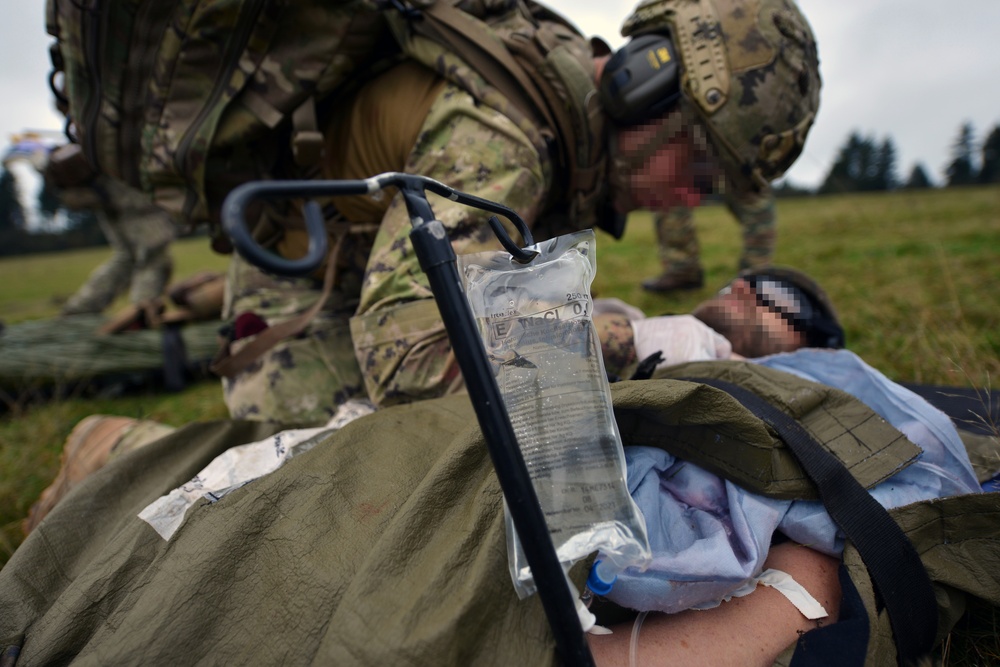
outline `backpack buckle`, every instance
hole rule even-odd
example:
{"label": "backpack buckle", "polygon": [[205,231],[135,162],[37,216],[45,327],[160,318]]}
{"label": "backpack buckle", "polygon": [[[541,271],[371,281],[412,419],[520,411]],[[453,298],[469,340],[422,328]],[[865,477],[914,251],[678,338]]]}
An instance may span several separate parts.
{"label": "backpack buckle", "polygon": [[317,165],[322,160],[324,147],[323,135],[319,131],[313,130],[295,131],[292,141],[292,145],[293,157],[296,164],[301,167],[308,167]]}
{"label": "backpack buckle", "polygon": [[293,131],[291,141],[294,162],[301,167],[311,167],[319,164],[323,156],[324,137],[319,128],[314,100],[309,98],[293,112],[292,119]]}

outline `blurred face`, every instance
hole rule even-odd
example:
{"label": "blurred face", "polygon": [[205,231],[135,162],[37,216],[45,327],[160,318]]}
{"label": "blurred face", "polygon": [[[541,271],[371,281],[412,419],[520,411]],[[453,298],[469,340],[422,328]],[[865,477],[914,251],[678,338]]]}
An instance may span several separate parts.
{"label": "blurred face", "polygon": [[699,156],[687,131],[682,128],[672,136],[664,138],[664,126],[673,120],[671,113],[661,118],[631,127],[616,129],[615,162],[611,175],[615,209],[623,215],[637,209],[664,211],[677,206],[696,207],[711,190],[716,169],[707,157]]}
{"label": "blurred face", "polygon": [[806,335],[795,329],[790,322],[772,307],[762,305],[754,290],[745,279],[737,279],[727,288],[708,301],[701,304],[694,310],[693,315],[729,340],[735,353],[748,357],[757,357],[795,350],[806,346]]}

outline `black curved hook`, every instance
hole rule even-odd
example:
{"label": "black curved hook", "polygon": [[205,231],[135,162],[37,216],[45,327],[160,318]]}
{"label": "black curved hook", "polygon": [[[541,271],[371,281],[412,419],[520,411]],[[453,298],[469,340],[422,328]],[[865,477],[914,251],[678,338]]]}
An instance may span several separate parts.
{"label": "black curved hook", "polygon": [[309,201],[302,207],[309,241],[306,255],[297,259],[286,259],[260,246],[252,237],[246,219],[246,209],[256,199],[307,198],[367,194],[392,186],[398,187],[404,194],[412,223],[416,226],[429,222],[434,215],[426,199],[425,190],[461,204],[492,213],[489,223],[502,246],[520,263],[528,263],[538,255],[538,251],[515,243],[496,216],[501,215],[512,221],[527,247],[535,244],[525,221],[513,210],[495,202],[461,192],[428,177],[394,172],[389,172],[362,180],[255,181],[243,184],[232,190],[224,201],[221,214],[224,229],[241,255],[258,267],[275,274],[291,276],[304,276],[316,270],[326,258],[328,243],[321,207],[314,201]]}
{"label": "black curved hook", "polygon": [[417,177],[422,179],[425,188],[438,195],[452,199],[461,204],[503,216],[512,222],[522,237],[526,247],[518,246],[510,237],[507,231],[502,225],[496,215],[490,217],[489,223],[495,235],[506,250],[520,263],[528,263],[538,256],[539,252],[528,247],[534,245],[533,237],[526,223],[513,209],[489,200],[455,190],[435,180],[422,177]]}
{"label": "black curved hook", "polygon": [[307,202],[303,209],[306,228],[309,241],[306,255],[298,259],[287,259],[268,251],[254,240],[245,219],[246,209],[252,201],[261,198],[272,198],[294,197],[298,191],[295,182],[251,182],[240,185],[229,193],[224,201],[221,213],[223,227],[239,253],[254,265],[272,273],[289,276],[304,276],[317,269],[325,259],[327,252],[327,238],[323,217],[318,205],[314,201]]}

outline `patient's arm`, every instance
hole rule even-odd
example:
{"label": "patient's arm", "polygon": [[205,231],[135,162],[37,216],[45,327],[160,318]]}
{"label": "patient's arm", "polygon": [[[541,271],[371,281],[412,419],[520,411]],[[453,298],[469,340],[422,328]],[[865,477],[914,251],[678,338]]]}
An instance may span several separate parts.
{"label": "patient's arm", "polygon": [[[703,611],[691,610],[675,614],[650,613],[642,624],[637,654],[637,664],[648,667],[656,665],[769,666],[784,649],[798,639],[799,634],[837,621],[841,594],[838,576],[839,560],[794,543],[785,543],[772,548],[764,567],[787,572],[812,595],[829,613],[829,617],[816,621],[807,620],[780,592],[762,585],[745,597],[732,599],[713,609]],[[628,666],[632,623],[612,627],[612,635],[587,635],[597,666]]]}

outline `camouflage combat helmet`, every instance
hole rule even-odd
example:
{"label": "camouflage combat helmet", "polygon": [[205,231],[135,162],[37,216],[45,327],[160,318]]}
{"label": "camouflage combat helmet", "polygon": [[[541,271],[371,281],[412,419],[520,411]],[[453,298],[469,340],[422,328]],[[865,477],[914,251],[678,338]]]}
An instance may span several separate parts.
{"label": "camouflage combat helmet", "polygon": [[845,337],[835,309],[827,293],[811,278],[803,272],[793,268],[781,266],[765,266],[741,271],[738,277],[744,280],[766,278],[789,283],[806,294],[814,311],[807,322],[796,323],[806,335],[808,346],[839,349],[845,347]]}
{"label": "camouflage combat helmet", "polygon": [[622,27],[623,37],[667,31],[670,35],[683,62],[681,91],[707,127],[731,182],[740,189],[760,189],[783,174],[801,153],[807,134],[815,118],[819,103],[820,80],[815,39],[807,22],[792,0],[643,0]]}

